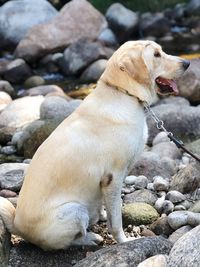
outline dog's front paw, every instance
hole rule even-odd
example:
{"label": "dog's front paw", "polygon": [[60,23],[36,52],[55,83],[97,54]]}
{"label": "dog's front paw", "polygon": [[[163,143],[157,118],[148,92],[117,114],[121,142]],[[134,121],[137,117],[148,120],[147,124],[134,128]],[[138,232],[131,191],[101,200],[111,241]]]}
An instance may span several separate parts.
{"label": "dog's front paw", "polygon": [[103,242],[103,238],[98,234],[92,232],[88,232],[85,238],[85,245],[98,245],[102,243]]}

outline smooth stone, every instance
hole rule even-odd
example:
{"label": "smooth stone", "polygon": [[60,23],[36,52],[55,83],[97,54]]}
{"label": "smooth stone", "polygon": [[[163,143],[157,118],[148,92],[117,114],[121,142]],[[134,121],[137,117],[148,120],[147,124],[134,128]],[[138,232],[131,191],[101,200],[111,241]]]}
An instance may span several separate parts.
{"label": "smooth stone", "polygon": [[188,220],[187,221],[189,225],[194,226],[200,225],[200,214],[199,213],[189,212],[188,216]]}
{"label": "smooth stone", "polygon": [[153,176],[153,181],[154,189],[157,191],[168,191],[169,187],[169,183],[168,179],[165,179],[161,176],[155,176],[154,178]]}
{"label": "smooth stone", "polygon": [[45,96],[54,95],[66,97],[67,100],[67,97],[64,92],[59,86],[55,85],[42,85],[44,86],[39,86],[35,87],[25,90],[21,91],[20,94],[17,94],[21,97],[26,96],[36,96],[41,95]]}
{"label": "smooth stone", "polygon": [[174,245],[176,241],[180,238],[186,233],[193,229],[194,228],[189,225],[184,225],[186,226],[183,226],[178,229],[171,234],[168,239],[170,241],[171,241]]}
{"label": "smooth stone", "polygon": [[45,82],[44,78],[43,78],[40,76],[35,75],[33,76],[32,76],[25,80],[24,85],[26,88],[30,88],[40,86],[45,84]]}
{"label": "smooth stone", "polygon": [[105,69],[107,64],[107,60],[105,59],[99,59],[88,66],[82,73],[80,77],[81,81],[90,82],[96,82],[100,77]]}
{"label": "smooth stone", "polygon": [[174,207],[174,211],[180,211],[178,210],[182,211],[180,210],[186,210],[186,207],[182,205],[177,205]]}
{"label": "smooth stone", "polygon": [[7,81],[5,80],[1,80],[0,83],[0,91],[4,92],[10,95],[11,97],[15,95],[15,90],[11,84]]}
{"label": "smooth stone", "polygon": [[196,200],[198,201],[194,201],[196,202],[190,206],[192,207],[189,208],[189,211],[196,212],[196,213],[200,213],[200,200]]}
{"label": "smooth stone", "polygon": [[140,263],[137,267],[158,267],[156,266],[163,267],[167,267],[167,263],[168,257],[167,255],[157,255],[150,257],[144,261]]}
{"label": "smooth stone", "polygon": [[123,224],[126,226],[130,224],[137,225],[138,225],[145,224],[143,225],[149,224],[156,220],[159,216],[159,215],[155,209],[150,205],[145,203],[141,203],[137,202],[139,203],[134,203],[124,204],[122,211]]}
{"label": "smooth stone", "polygon": [[128,185],[135,185],[133,186],[137,189],[146,188],[148,183],[148,179],[144,176],[136,176],[130,175],[132,176],[127,176],[125,179],[125,183]]}
{"label": "smooth stone", "polygon": [[180,149],[178,149],[174,143],[170,142],[170,140],[167,141],[169,142],[164,142],[153,145],[152,149],[151,151],[155,153],[161,157],[161,158],[166,157],[168,157],[174,160],[175,159],[179,159],[181,157],[181,153]]}
{"label": "smooth stone", "polygon": [[16,197],[17,196],[16,192],[6,189],[2,189],[0,192],[0,196],[5,198]]}
{"label": "smooth stone", "polygon": [[153,147],[154,146],[160,143],[167,142],[169,142],[169,139],[166,133],[164,132],[159,132],[155,137],[152,142]]}
{"label": "smooth stone", "polygon": [[188,217],[190,212],[188,211],[175,211],[171,213],[168,216],[168,222],[171,228],[173,228],[175,230],[181,227],[182,226],[187,225],[188,223]]}
{"label": "smooth stone", "polygon": [[153,237],[148,237],[137,239],[133,241],[123,243],[115,245],[105,248],[93,253],[87,257],[76,264],[75,267],[81,267],[85,266],[90,267],[105,267],[105,262],[108,267],[124,266],[123,267],[133,266],[135,267],[151,255],[152,256],[159,254],[168,254],[171,249],[171,242],[162,237],[158,237],[152,236]]}
{"label": "smooth stone", "polygon": [[16,146],[10,146],[12,145],[8,146],[2,147],[0,151],[2,151],[0,152],[6,155],[11,155],[17,152],[16,148],[14,147]]}
{"label": "smooth stone", "polygon": [[170,226],[168,222],[168,219],[166,215],[163,215],[155,221],[150,225],[150,229],[157,235],[161,235],[167,237],[174,231]]}
{"label": "smooth stone", "polygon": [[146,203],[152,206],[154,205],[157,199],[157,198],[156,194],[146,189],[139,189],[141,190],[137,190],[131,193],[126,195],[123,200],[125,202],[123,203],[127,203],[140,202]]}
{"label": "smooth stone", "polygon": [[103,30],[98,37],[98,41],[99,41],[105,45],[106,46],[116,47],[118,44],[118,42],[116,36],[110,28],[107,28]]}
{"label": "smooth stone", "polygon": [[175,204],[178,203],[182,202],[182,201],[186,200],[186,198],[183,194],[178,191],[174,190],[172,190],[168,192],[166,196],[166,199],[171,201],[171,202]]}
{"label": "smooth stone", "polygon": [[180,238],[178,240],[174,245],[169,254],[169,256],[168,267],[186,267],[190,266],[195,267],[199,267],[200,257],[199,249],[200,245],[200,226],[196,227],[185,234]]}
{"label": "smooth stone", "polygon": [[5,163],[0,165],[0,187],[3,189],[7,189],[16,192],[18,192],[21,188],[24,178],[24,174],[28,166],[28,164],[20,163]]}
{"label": "smooth stone", "polygon": [[[192,152],[197,154],[198,156],[200,153],[200,138],[190,143],[186,144],[186,148]],[[187,164],[188,162],[188,160],[187,159],[186,163],[184,162],[182,163]],[[188,159],[188,157],[186,158]],[[183,158],[182,159],[183,161]]]}
{"label": "smooth stone", "polygon": [[0,112],[9,104],[12,102],[12,98],[11,97],[8,93],[1,91],[0,92]]}

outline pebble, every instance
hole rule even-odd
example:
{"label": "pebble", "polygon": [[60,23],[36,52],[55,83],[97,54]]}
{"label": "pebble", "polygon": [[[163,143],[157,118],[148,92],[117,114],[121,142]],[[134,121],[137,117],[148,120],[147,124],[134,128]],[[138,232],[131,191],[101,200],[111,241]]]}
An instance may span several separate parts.
{"label": "pebble", "polygon": [[155,189],[157,191],[168,191],[169,187],[169,181],[160,176],[155,176],[153,179],[154,190]]}
{"label": "pebble", "polygon": [[186,210],[186,207],[182,205],[177,205],[174,207],[174,211],[185,210]]}
{"label": "pebble", "polygon": [[128,185],[135,185],[133,186],[137,189],[146,188],[148,183],[148,179],[144,176],[142,175],[138,176],[130,175],[132,176],[127,176],[125,179],[125,183]]}
{"label": "pebble", "polygon": [[17,151],[15,147],[16,146],[9,145],[11,146],[6,146],[1,148],[1,153],[7,155],[11,155],[16,153]]}
{"label": "pebble", "polygon": [[187,225],[188,223],[188,213],[190,212],[186,211],[175,211],[171,213],[168,216],[168,222],[171,228],[175,230],[181,227],[182,226]]}
{"label": "pebble", "polygon": [[182,201],[186,200],[186,197],[181,193],[175,190],[171,190],[173,191],[169,191],[166,196],[166,199],[171,201],[171,202],[175,204],[178,203],[182,202]]}
{"label": "pebble", "polygon": [[1,197],[10,198],[15,197],[18,195],[13,191],[5,189],[4,189],[0,191],[0,195]]}

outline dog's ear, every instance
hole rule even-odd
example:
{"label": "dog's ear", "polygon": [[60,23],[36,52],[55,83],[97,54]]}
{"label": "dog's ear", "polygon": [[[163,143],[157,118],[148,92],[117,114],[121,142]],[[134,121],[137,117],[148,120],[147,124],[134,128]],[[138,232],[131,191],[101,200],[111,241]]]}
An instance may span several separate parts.
{"label": "dog's ear", "polygon": [[150,80],[149,81],[150,77],[149,72],[143,58],[141,49],[135,49],[132,51],[130,51],[125,54],[121,55],[118,59],[118,66],[120,70],[121,71],[126,72],[130,77],[136,81],[141,84],[149,84]]}

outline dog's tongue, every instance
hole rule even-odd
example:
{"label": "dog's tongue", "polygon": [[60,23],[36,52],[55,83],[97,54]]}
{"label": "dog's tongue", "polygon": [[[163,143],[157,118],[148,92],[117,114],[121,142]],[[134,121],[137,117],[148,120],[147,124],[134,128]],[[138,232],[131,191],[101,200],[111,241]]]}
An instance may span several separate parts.
{"label": "dog's tongue", "polygon": [[177,95],[179,92],[176,84],[174,80],[170,79],[167,79],[162,77],[158,77],[157,79],[156,77],[156,82],[160,90],[160,93],[163,94],[173,94]]}

